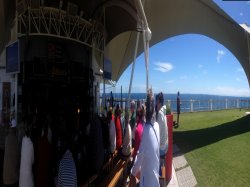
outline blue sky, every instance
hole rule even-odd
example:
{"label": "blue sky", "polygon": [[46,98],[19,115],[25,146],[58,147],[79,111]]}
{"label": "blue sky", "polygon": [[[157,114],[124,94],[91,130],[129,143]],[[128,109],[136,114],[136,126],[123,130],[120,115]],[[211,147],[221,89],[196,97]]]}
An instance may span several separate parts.
{"label": "blue sky", "polygon": [[[202,35],[188,34],[170,38],[150,48],[150,60],[149,85],[153,87],[153,92],[156,93],[161,91],[165,93],[176,93],[178,90],[182,93],[211,94],[218,95],[243,96],[247,96],[250,97],[250,91],[248,81],[244,72],[240,64],[233,54],[223,46],[214,40]],[[247,23],[250,27],[250,1],[230,1],[214,0],[218,5],[238,23]],[[144,56],[142,53],[136,60],[132,92],[136,93],[140,92],[144,93],[145,91],[146,81],[144,60]],[[121,84],[123,87],[123,92],[128,92],[129,83],[131,72],[131,64],[117,82],[116,87],[111,89],[114,92],[120,92]],[[160,68],[162,66],[166,67],[168,70]],[[106,92],[111,91],[108,88]]]}

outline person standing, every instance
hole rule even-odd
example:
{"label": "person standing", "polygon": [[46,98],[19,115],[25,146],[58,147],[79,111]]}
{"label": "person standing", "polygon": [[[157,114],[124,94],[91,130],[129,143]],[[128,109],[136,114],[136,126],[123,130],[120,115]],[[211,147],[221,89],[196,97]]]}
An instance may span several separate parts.
{"label": "person standing", "polygon": [[177,97],[177,126],[179,126],[179,122],[180,110],[180,104],[181,106],[180,98],[180,94],[178,90]]}
{"label": "person standing", "polygon": [[122,155],[125,156],[129,156],[131,154],[132,146],[132,135],[131,128],[129,122],[129,114],[127,109],[126,108],[125,115],[125,131],[123,140],[122,151]]}
{"label": "person standing", "polygon": [[43,130],[43,134],[38,141],[37,156],[37,161],[36,176],[35,178],[36,182],[36,186],[38,187],[51,186],[52,177],[52,173],[50,168],[51,164],[52,154],[52,146],[50,142],[49,143],[48,132],[48,126],[49,125],[45,124]]}
{"label": "person standing", "polygon": [[131,171],[130,184],[131,186],[136,183],[136,178],[140,179],[140,187],[148,186],[149,187],[155,187],[160,186],[159,181],[159,143],[160,135],[159,126],[157,122],[154,122],[153,118],[154,110],[154,100],[152,92],[152,90],[149,90],[147,95],[146,114],[146,123],[144,127],[143,134],[140,146],[133,166]]}
{"label": "person standing", "polygon": [[133,154],[132,157],[133,155],[133,160],[134,160],[136,156],[139,149],[140,143],[142,138],[143,130],[143,111],[141,107],[140,106],[137,110],[136,115],[137,123],[136,121],[135,137],[135,142]]}
{"label": "person standing", "polygon": [[109,110],[107,114],[107,118],[109,131],[109,139],[110,149],[110,153],[114,153],[116,149],[116,130],[114,120],[112,118],[112,110]]}
{"label": "person standing", "polygon": [[58,176],[58,180],[57,187],[77,187],[77,179],[76,168],[74,160],[71,152],[70,149],[66,149],[66,150],[61,160],[59,165]]}
{"label": "person standing", "polygon": [[122,146],[122,142],[123,138],[122,137],[123,133],[121,124],[121,115],[120,117],[121,113],[119,111],[119,105],[116,106],[115,115],[115,120],[116,136],[116,149],[119,150],[120,150]]}
{"label": "person standing", "polygon": [[16,187],[18,186],[19,170],[20,153],[18,139],[16,135],[16,122],[13,118],[10,125],[9,133],[6,137],[5,142],[4,162],[3,171],[3,182],[5,186],[11,186]]}
{"label": "person standing", "polygon": [[[94,173],[99,171],[101,169],[104,159],[104,147],[102,133],[102,128],[101,121],[98,115],[96,114],[94,114],[94,116],[92,120],[88,129],[87,136],[87,149],[89,161],[87,162],[90,164],[91,168],[89,171]],[[72,146],[70,143],[70,149],[71,147]],[[72,150],[72,149],[69,150],[73,151]]]}
{"label": "person standing", "polygon": [[[166,114],[166,107],[164,104],[164,96],[162,92],[160,92],[157,96],[157,102],[156,106],[157,110],[157,121],[159,125],[160,131],[160,166],[159,171],[162,171],[162,167],[163,169],[165,168],[166,156],[168,148],[168,130]],[[161,175],[164,177],[164,174]]]}
{"label": "person standing", "polygon": [[114,99],[112,91],[111,90],[110,97],[110,107],[112,107],[113,109],[114,105]]}
{"label": "person standing", "polygon": [[134,127],[135,129],[136,117],[135,106],[135,102],[133,99],[130,104],[130,111],[131,113],[130,122],[129,122],[131,127],[132,133],[132,145],[134,148],[134,138],[135,140],[134,134],[135,130]]}
{"label": "person standing", "polygon": [[19,187],[34,187],[34,182],[32,169],[34,161],[34,151],[33,144],[31,140],[29,130],[28,130],[22,140],[21,155],[20,172],[19,183]]}

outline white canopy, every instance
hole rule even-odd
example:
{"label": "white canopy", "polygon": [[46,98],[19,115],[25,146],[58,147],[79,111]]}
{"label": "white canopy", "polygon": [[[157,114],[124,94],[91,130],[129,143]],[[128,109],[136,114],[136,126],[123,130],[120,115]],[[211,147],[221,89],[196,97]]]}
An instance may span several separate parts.
{"label": "white canopy", "polygon": [[[146,14],[149,26],[152,32],[152,37],[150,41],[150,47],[161,41],[174,36],[191,33],[205,35],[215,40],[223,45],[234,54],[241,64],[249,81],[250,81],[250,59],[249,61],[250,50],[248,44],[250,41],[250,34],[247,32],[212,1],[210,0],[159,0],[155,1],[151,0],[146,0],[144,9]],[[113,72],[112,73],[112,79],[117,80],[132,61],[134,53],[136,37],[136,31],[128,32],[122,33],[111,40],[108,44],[105,51],[105,55],[111,59]],[[138,56],[143,50],[143,45],[141,37],[138,52]]]}
{"label": "white canopy", "polygon": [[[241,64],[250,82],[250,61],[249,57],[250,51],[249,46],[250,34],[232,19],[211,0],[145,0],[144,4],[144,8],[148,22],[149,27],[152,32],[152,37],[150,41],[150,47],[161,41],[174,36],[191,33],[196,34],[201,34],[210,37],[223,45],[234,54]],[[138,0],[84,0],[80,1],[74,0],[68,0],[76,3],[84,12],[87,19],[95,19],[101,22],[105,19],[106,39],[105,57],[111,60],[112,64],[112,80],[117,81],[124,71],[132,61],[134,55],[136,36],[136,32],[141,29],[142,19],[138,13],[135,1],[140,1]],[[15,5],[15,0],[0,0],[0,52],[2,52],[3,47],[10,41],[10,29],[13,25]],[[143,43],[141,37],[138,51],[138,55],[143,52]],[[55,2],[59,3],[59,0],[51,0],[49,5],[54,6]],[[105,14],[102,13],[105,8]]]}

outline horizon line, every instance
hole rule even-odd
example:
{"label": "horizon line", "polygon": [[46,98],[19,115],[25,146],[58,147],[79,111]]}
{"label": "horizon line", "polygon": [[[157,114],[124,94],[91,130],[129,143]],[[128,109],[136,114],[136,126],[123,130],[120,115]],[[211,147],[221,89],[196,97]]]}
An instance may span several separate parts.
{"label": "horizon line", "polygon": [[[216,96],[231,97],[243,97],[250,98],[250,96],[242,95],[228,95],[218,94],[202,93],[184,93],[186,92],[182,93],[180,91],[180,96],[183,95],[203,95]],[[131,92],[131,94],[146,94],[146,92]],[[176,93],[167,93],[161,92],[165,95],[171,94],[172,95],[177,95],[177,91]],[[112,90],[112,94],[121,94],[121,92],[113,92]],[[128,92],[122,92],[122,94],[128,94]],[[110,94],[110,92],[105,92],[106,94]],[[104,94],[102,93],[104,92],[100,92],[100,95]],[[155,93],[153,94],[155,95],[159,92]]]}

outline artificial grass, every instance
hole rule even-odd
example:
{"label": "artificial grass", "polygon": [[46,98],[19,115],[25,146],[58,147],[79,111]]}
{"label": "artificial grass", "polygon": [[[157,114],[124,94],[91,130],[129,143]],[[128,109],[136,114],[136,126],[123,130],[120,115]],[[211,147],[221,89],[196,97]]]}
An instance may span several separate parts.
{"label": "artificial grass", "polygon": [[234,109],[236,110],[228,110],[208,112],[186,113],[181,114],[180,119],[180,125],[178,129],[174,129],[173,135],[174,143],[177,144],[180,149],[184,154],[193,171],[199,186],[250,186],[250,115],[246,116],[245,114],[246,110]]}

